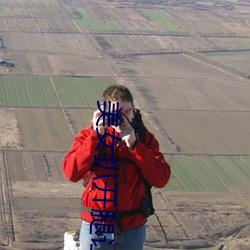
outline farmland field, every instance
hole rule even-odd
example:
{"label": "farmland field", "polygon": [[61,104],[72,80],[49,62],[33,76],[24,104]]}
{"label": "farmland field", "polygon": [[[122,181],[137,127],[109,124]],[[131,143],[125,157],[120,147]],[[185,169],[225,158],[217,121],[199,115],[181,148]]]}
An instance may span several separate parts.
{"label": "farmland field", "polygon": [[138,11],[138,10],[131,8],[112,8],[98,7],[100,8],[95,8],[87,9],[89,15],[94,19],[101,19],[120,20],[129,20],[140,21],[144,21],[147,19],[141,15]]}
{"label": "farmland field", "polygon": [[146,18],[153,22],[157,27],[163,30],[168,32],[172,32],[178,35],[178,34],[182,34],[183,30],[176,25],[175,22],[174,18],[165,12],[161,10],[153,9],[139,9],[139,12],[143,14]]}
{"label": "farmland field", "polygon": [[161,55],[135,56],[134,60],[117,60],[116,65],[120,76],[137,77],[154,77],[172,79],[180,78],[181,79],[196,79],[194,78],[203,79],[217,78],[219,79],[224,78],[228,78],[228,74],[217,69],[209,66],[198,61],[185,54],[164,54],[166,55]]}
{"label": "farmland field", "polygon": [[[91,57],[98,58],[100,55],[94,47],[92,42],[86,36],[82,36],[78,34],[74,36],[74,39],[72,39],[72,36],[68,34],[56,34],[44,33],[46,34],[38,33],[23,33],[19,34],[15,33],[10,33],[7,35],[5,35],[5,42],[9,50],[25,50],[29,52],[43,53],[43,55],[47,53],[49,54],[83,55],[86,57]],[[19,40],[17,43],[17,38]]]}
{"label": "farmland field", "polygon": [[208,56],[214,60],[219,61],[217,62],[222,63],[228,65],[235,68],[235,69],[239,69],[244,71],[248,73],[249,75],[250,70],[250,66],[248,62],[249,62],[250,56],[250,50],[241,51],[229,51],[209,53],[204,53]]}
{"label": "farmland field", "polygon": [[[250,84],[248,76],[249,70],[250,33],[249,22],[250,5],[245,1],[153,1],[135,0],[95,1],[71,0],[0,0],[0,212],[0,249],[50,250],[63,248],[63,235],[65,231],[79,229],[81,221],[79,217],[82,182],[72,183],[65,179],[61,170],[62,159],[73,143],[74,137],[82,128],[88,126],[103,91],[109,85],[119,83],[129,87],[133,95],[135,107],[141,110],[144,123],[157,139],[162,153],[171,167],[172,173],[169,184],[162,189],[152,187],[154,206],[169,240],[167,245],[157,218],[151,215],[148,220],[145,250],[168,249],[223,249],[243,250],[249,249],[250,231],[249,209],[250,205],[250,141]],[[13,63],[13,67],[8,67],[8,62]]]}
{"label": "farmland field", "polygon": [[31,32],[52,33],[78,33],[79,31],[78,27],[68,18],[69,19],[56,19],[55,17],[51,17],[47,19],[45,18],[31,18],[27,20],[22,17],[20,18],[12,18],[10,17],[6,18],[0,17],[0,31],[16,32],[33,33]]}
{"label": "farmland field", "polygon": [[[67,150],[72,142],[72,136],[66,122],[62,112],[60,109],[27,109],[21,108],[16,110],[18,123],[20,127],[20,134],[23,147],[24,150],[49,151],[54,151],[58,152]],[[60,123],[60,126],[56,125]]]}
{"label": "farmland field", "polygon": [[239,38],[235,37],[235,38],[221,37],[211,37],[207,39],[209,42],[217,45],[217,50],[233,50],[231,51],[238,50],[248,50],[249,48],[250,43],[250,39],[249,37],[243,38]]}
{"label": "farmland field", "polygon": [[[138,11],[131,9],[126,8],[122,9],[112,8],[97,8],[85,9],[77,7],[73,7],[75,8],[68,9],[69,15],[74,19],[78,26],[83,30],[88,31],[92,33],[105,33],[128,32],[137,32],[142,33],[157,32],[156,27],[149,21],[141,15]],[[160,32],[160,29],[157,31]]]}
{"label": "farmland field", "polygon": [[85,31],[94,32],[92,33],[99,32],[111,32],[109,31],[115,32],[116,28],[117,30],[118,28],[112,20],[100,19],[92,19],[91,16],[89,16],[85,10],[81,8],[72,8],[71,10],[72,14],[71,14],[75,20],[75,21],[80,28]]}
{"label": "farmland field", "polygon": [[249,112],[245,112],[203,111],[186,111],[164,110],[151,110],[150,114],[155,118],[155,122],[158,123],[165,135],[171,139],[178,149],[177,152],[184,154],[203,154],[214,155],[218,154],[225,155],[250,155],[250,143],[247,139],[249,132],[250,116]]}
{"label": "farmland field", "polygon": [[12,74],[21,74],[28,75],[26,74],[47,75],[80,75],[84,76],[89,75],[111,75],[112,73],[109,67],[106,65],[105,60],[100,54],[97,47],[97,43],[93,37],[89,36],[85,36],[77,34],[73,40],[70,34],[30,33],[17,33],[13,32],[5,35],[4,41],[4,45],[8,48],[8,52],[5,52],[5,56],[9,58],[9,60],[14,61],[16,65],[15,70]]}
{"label": "farmland field", "polygon": [[75,21],[77,24],[82,30],[89,31],[94,32],[92,33],[99,32],[115,32],[118,28],[113,21],[109,20],[90,20],[92,19],[80,20],[76,19]]}
{"label": "farmland field", "polygon": [[31,152],[11,151],[6,153],[6,163],[9,169],[9,174],[12,181],[17,182],[33,181],[38,182],[54,182],[65,181],[61,171],[61,161],[63,157],[63,153],[51,152]]}
{"label": "farmland field", "polygon": [[51,76],[53,77],[45,76],[0,76],[0,87],[1,91],[0,106],[19,107],[92,107],[96,107],[96,103],[100,98],[103,91],[106,87],[115,83],[114,77],[71,77]]}
{"label": "farmland field", "polygon": [[167,158],[172,167],[172,177],[169,184],[166,189],[170,191],[205,192],[231,192],[238,189],[244,190],[244,187],[247,191],[249,187],[248,184],[250,176],[250,164],[249,166],[250,156],[240,156],[236,157],[228,156],[208,156],[204,155],[198,156],[166,156],[166,160]]}
{"label": "farmland field", "polygon": [[15,109],[13,108],[0,108],[0,132],[1,130],[0,137],[0,148],[3,149],[20,149],[21,147],[21,140],[18,126],[18,122],[16,116]]}
{"label": "farmland field", "polygon": [[236,36],[236,35],[243,36],[247,36],[249,33],[249,27],[238,19],[230,15],[226,16],[226,14],[222,12],[218,11],[214,11],[198,10],[194,11],[190,9],[179,9],[178,11],[169,9],[167,11],[175,20],[176,25],[178,25],[181,29],[185,31],[194,32],[198,34],[209,35],[216,35],[223,36],[227,35]]}
{"label": "farmland field", "polygon": [[[126,83],[133,87],[135,91],[136,99],[144,109],[197,110],[211,111],[215,110],[226,111],[247,111],[250,104],[249,85],[248,81],[231,75],[220,69],[200,62],[196,59],[188,56],[178,55],[161,55],[156,56],[137,56],[135,60],[119,60],[114,66],[120,76],[126,79]],[[182,67],[180,71],[178,67]]]}

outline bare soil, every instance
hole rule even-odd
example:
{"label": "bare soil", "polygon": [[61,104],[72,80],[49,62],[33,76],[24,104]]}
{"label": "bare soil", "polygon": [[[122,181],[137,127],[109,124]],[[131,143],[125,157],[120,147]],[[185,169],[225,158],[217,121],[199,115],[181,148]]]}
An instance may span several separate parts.
{"label": "bare soil", "polygon": [[1,149],[21,149],[21,140],[20,135],[17,118],[16,117],[15,109],[13,108],[0,108],[0,132],[1,130],[0,137],[0,145]]}

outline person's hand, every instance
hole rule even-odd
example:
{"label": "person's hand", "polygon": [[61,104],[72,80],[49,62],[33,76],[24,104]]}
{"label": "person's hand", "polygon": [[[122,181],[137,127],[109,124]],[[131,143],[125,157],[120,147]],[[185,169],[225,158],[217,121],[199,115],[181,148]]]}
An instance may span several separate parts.
{"label": "person's hand", "polygon": [[[103,117],[100,118],[99,121],[98,120],[99,116],[102,114],[100,110],[99,109],[97,110],[93,113],[93,120],[92,118],[93,126],[93,130],[97,132],[97,127],[98,129],[99,134],[104,135],[105,131],[107,127],[107,121],[105,121],[105,126],[103,126]],[[101,106],[101,109],[103,109],[103,106]],[[98,122],[98,123],[96,126],[97,120]]]}
{"label": "person's hand", "polygon": [[119,137],[122,138],[120,139],[126,143],[126,145],[129,149],[133,147],[136,142],[136,138],[135,133],[133,128],[130,124],[127,117],[123,114],[123,120],[120,125],[119,125],[116,127],[114,127],[117,132],[119,133]]}

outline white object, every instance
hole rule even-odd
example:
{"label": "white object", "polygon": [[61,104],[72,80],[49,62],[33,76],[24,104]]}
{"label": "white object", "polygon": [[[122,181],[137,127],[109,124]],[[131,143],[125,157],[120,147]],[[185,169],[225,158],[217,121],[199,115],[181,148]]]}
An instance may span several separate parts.
{"label": "white object", "polygon": [[69,231],[64,233],[64,250],[80,250],[79,233],[76,231]]}

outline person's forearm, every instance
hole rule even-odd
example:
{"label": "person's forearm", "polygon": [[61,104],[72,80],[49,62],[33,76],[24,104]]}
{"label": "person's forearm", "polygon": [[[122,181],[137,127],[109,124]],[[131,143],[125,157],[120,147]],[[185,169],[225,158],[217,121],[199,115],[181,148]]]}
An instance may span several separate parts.
{"label": "person's forearm", "polygon": [[83,140],[82,138],[78,137],[75,138],[75,141],[71,149],[65,157],[62,166],[63,172],[66,178],[70,180],[75,182],[83,178],[84,174],[88,172],[91,168],[92,163],[94,159],[94,155],[98,153],[95,150],[98,144],[99,144],[99,140],[97,134],[93,131],[91,131],[89,135]]}

